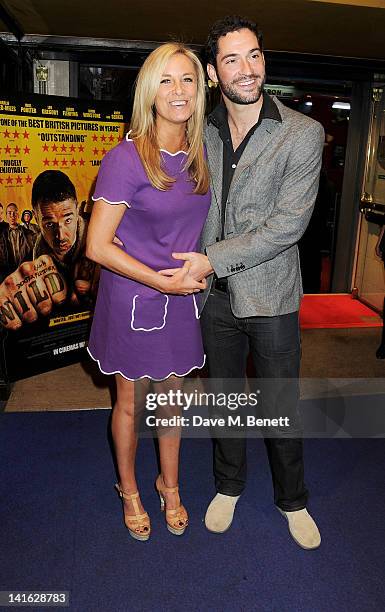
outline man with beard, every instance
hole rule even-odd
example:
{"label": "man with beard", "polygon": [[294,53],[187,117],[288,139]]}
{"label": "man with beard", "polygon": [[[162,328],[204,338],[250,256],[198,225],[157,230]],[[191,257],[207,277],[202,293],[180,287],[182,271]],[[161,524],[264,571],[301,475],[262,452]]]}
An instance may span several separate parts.
{"label": "man with beard", "polygon": [[[56,170],[47,170],[38,175],[33,184],[32,191],[32,206],[40,231],[39,235],[29,232],[34,238],[33,250],[16,265],[20,266],[6,277],[0,287],[0,309],[3,315],[0,320],[7,329],[18,329],[22,324],[35,322],[39,315],[46,316],[50,314],[54,306],[66,308],[83,304],[88,308],[90,304],[90,296],[94,279],[95,264],[85,257],[86,223],[79,214],[75,187],[66,174]],[[23,226],[23,231],[28,232]]]}
{"label": "man with beard", "polygon": [[[206,145],[212,181],[212,203],[202,237],[202,253],[173,253],[174,258],[191,261],[190,273],[197,279],[208,277],[208,286],[203,297],[202,327],[210,377],[223,380],[224,387],[230,389],[236,386],[235,379],[245,379],[247,355],[251,353],[258,378],[275,381],[265,386],[267,396],[283,416],[295,414],[297,409],[300,348],[298,313],[302,292],[297,243],[304,232],[311,216],[317,192],[325,132],[319,123],[286,107],[263,91],[265,68],[261,33],[256,24],[244,18],[231,16],[215,22],[207,41],[208,73],[211,82],[221,88],[222,101],[209,117],[206,132]],[[294,427],[289,437],[282,432],[265,440],[272,475],[275,504],[288,521],[290,533],[301,548],[312,549],[320,545],[320,534],[314,521],[306,510],[308,493],[304,483],[303,450],[300,428]],[[217,494],[209,505],[205,518],[206,528],[218,533],[226,531],[232,523],[235,506],[246,484],[246,435],[222,435],[217,429],[214,441],[214,471]],[[282,388],[282,379],[293,379],[289,392],[278,397],[274,388]],[[172,274],[175,270],[163,270],[164,274]]]}

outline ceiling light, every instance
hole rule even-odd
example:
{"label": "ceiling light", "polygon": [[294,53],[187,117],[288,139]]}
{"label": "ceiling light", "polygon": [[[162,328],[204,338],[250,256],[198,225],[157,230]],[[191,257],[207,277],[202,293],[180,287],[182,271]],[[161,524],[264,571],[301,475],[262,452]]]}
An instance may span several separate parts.
{"label": "ceiling light", "polygon": [[333,102],[332,107],[334,109],[350,110],[351,108],[351,106],[349,102],[336,101],[338,102]]}

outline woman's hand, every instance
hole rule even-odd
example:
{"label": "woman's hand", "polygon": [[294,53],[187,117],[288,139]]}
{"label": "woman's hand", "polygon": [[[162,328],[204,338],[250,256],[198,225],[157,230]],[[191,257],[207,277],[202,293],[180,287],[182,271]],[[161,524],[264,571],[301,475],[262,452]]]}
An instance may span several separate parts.
{"label": "woman's hand", "polygon": [[180,295],[187,295],[196,293],[206,288],[207,284],[205,279],[198,281],[193,278],[190,273],[191,263],[187,260],[183,267],[172,271],[171,275],[165,275],[164,270],[160,276],[160,283],[159,290],[165,293]]}

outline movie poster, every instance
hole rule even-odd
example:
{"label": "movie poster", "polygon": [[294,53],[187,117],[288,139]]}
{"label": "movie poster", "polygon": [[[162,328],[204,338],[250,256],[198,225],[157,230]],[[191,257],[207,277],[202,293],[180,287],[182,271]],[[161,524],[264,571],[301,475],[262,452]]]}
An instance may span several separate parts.
{"label": "movie poster", "polygon": [[16,380],[80,360],[84,357],[88,338],[97,288],[99,269],[85,255],[85,241],[92,204],[91,198],[99,166],[104,155],[121,140],[127,118],[116,105],[78,101],[49,96],[31,95],[23,99],[8,98],[0,101],[0,277],[1,377],[3,383]]}

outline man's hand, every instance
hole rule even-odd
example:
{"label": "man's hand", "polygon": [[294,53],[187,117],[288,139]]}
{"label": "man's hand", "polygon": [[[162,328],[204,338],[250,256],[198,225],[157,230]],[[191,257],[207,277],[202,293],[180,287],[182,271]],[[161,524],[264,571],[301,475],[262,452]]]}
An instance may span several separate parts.
{"label": "man's hand", "polygon": [[[173,259],[183,260],[190,263],[189,273],[196,281],[201,281],[212,273],[213,269],[207,256],[200,253],[191,252],[187,253],[172,253]],[[172,268],[170,269],[160,270],[159,273],[166,276],[172,276],[176,274],[180,268]]]}
{"label": "man's hand", "polygon": [[58,272],[56,267],[50,256],[43,255],[33,261],[24,262],[11,274],[6,278],[0,286],[0,322],[6,329],[15,330],[21,327],[23,323],[31,323],[37,320],[39,315],[47,316],[51,312],[53,304],[59,305],[66,299],[67,289],[64,279]]}
{"label": "man's hand", "polygon": [[178,268],[171,274],[162,274],[166,277],[162,283],[162,291],[165,293],[169,293],[179,295],[187,295],[198,292],[205,289],[207,284],[205,279],[198,281],[193,278],[190,273],[191,265],[192,264],[187,260],[182,268]]}

